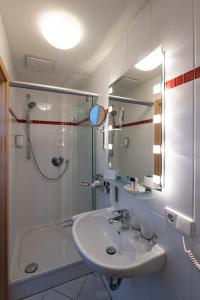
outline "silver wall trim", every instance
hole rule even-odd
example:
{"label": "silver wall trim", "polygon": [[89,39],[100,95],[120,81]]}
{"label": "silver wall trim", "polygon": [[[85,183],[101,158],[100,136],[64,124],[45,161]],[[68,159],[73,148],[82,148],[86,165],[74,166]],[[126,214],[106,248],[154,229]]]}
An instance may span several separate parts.
{"label": "silver wall trim", "polygon": [[9,84],[10,87],[13,87],[31,89],[36,90],[53,92],[58,93],[68,94],[72,95],[87,96],[91,96],[98,97],[99,95],[95,93],[93,93],[86,91],[79,90],[66,88],[54,86],[39,84],[26,82],[16,81],[10,81]]}
{"label": "silver wall trim", "polygon": [[113,100],[116,101],[129,103],[133,104],[144,105],[149,106],[153,106],[153,103],[152,102],[142,101],[135,99],[125,97],[113,95],[109,95],[109,100]]}

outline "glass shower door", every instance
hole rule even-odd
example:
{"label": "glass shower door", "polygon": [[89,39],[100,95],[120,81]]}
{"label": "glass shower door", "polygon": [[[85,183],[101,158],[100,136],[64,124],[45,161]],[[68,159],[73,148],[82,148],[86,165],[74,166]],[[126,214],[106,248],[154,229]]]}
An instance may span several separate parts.
{"label": "glass shower door", "polygon": [[94,141],[93,132],[93,127],[89,124],[88,118],[89,112],[93,104],[91,98],[86,100],[84,97],[77,105],[77,129],[76,133],[77,145],[76,149],[77,153],[76,152],[77,157],[76,176],[76,192],[76,200],[73,206],[73,213],[75,214],[83,212],[92,210],[94,207],[94,198],[95,196],[93,190],[90,186],[85,186],[80,183],[83,181],[87,181],[90,185],[93,180],[94,163],[93,154],[93,145]]}

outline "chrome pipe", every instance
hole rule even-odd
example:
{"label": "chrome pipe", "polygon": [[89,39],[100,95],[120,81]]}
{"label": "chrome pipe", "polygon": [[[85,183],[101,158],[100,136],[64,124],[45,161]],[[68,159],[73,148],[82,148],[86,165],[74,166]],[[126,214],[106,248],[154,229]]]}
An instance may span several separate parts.
{"label": "chrome pipe", "polygon": [[83,96],[89,96],[98,97],[99,95],[95,93],[91,93],[87,91],[78,90],[55,86],[46,85],[42,84],[33,83],[18,81],[10,81],[9,84],[10,87],[24,88],[28,89],[44,91],[59,93],[74,95]]}
{"label": "chrome pipe", "polygon": [[122,102],[134,104],[141,105],[149,106],[153,106],[153,103],[152,102],[142,101],[135,99],[125,97],[113,95],[109,95],[109,100],[112,100]]}

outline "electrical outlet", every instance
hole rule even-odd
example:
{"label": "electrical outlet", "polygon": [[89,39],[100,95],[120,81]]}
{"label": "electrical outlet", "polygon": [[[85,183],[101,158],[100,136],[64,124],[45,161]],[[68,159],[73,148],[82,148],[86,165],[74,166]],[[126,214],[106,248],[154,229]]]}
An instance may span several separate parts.
{"label": "electrical outlet", "polygon": [[193,234],[194,220],[172,209],[167,207],[165,207],[165,218],[168,223],[175,229],[188,236],[192,236]]}
{"label": "electrical outlet", "polygon": [[165,209],[165,218],[171,225],[171,226],[175,227],[176,225],[177,214],[166,208]]}

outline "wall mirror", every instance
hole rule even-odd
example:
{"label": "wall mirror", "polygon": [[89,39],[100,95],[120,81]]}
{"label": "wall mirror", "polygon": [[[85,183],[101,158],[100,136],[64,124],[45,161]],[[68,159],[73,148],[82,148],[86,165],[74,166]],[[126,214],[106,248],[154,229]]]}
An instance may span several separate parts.
{"label": "wall mirror", "polygon": [[90,123],[94,126],[98,126],[102,125],[105,121],[106,120],[107,112],[103,106],[97,104],[93,106],[92,106],[91,110],[90,108],[89,117]]}
{"label": "wall mirror", "polygon": [[120,176],[125,176],[137,178],[139,182],[147,188],[151,188],[161,190],[162,186],[163,160],[162,146],[163,136],[162,120],[163,110],[163,97],[164,93],[163,66],[164,57],[161,49],[157,49],[129,70],[109,86],[109,105],[108,114],[109,118],[108,123],[108,167],[117,171]]}

